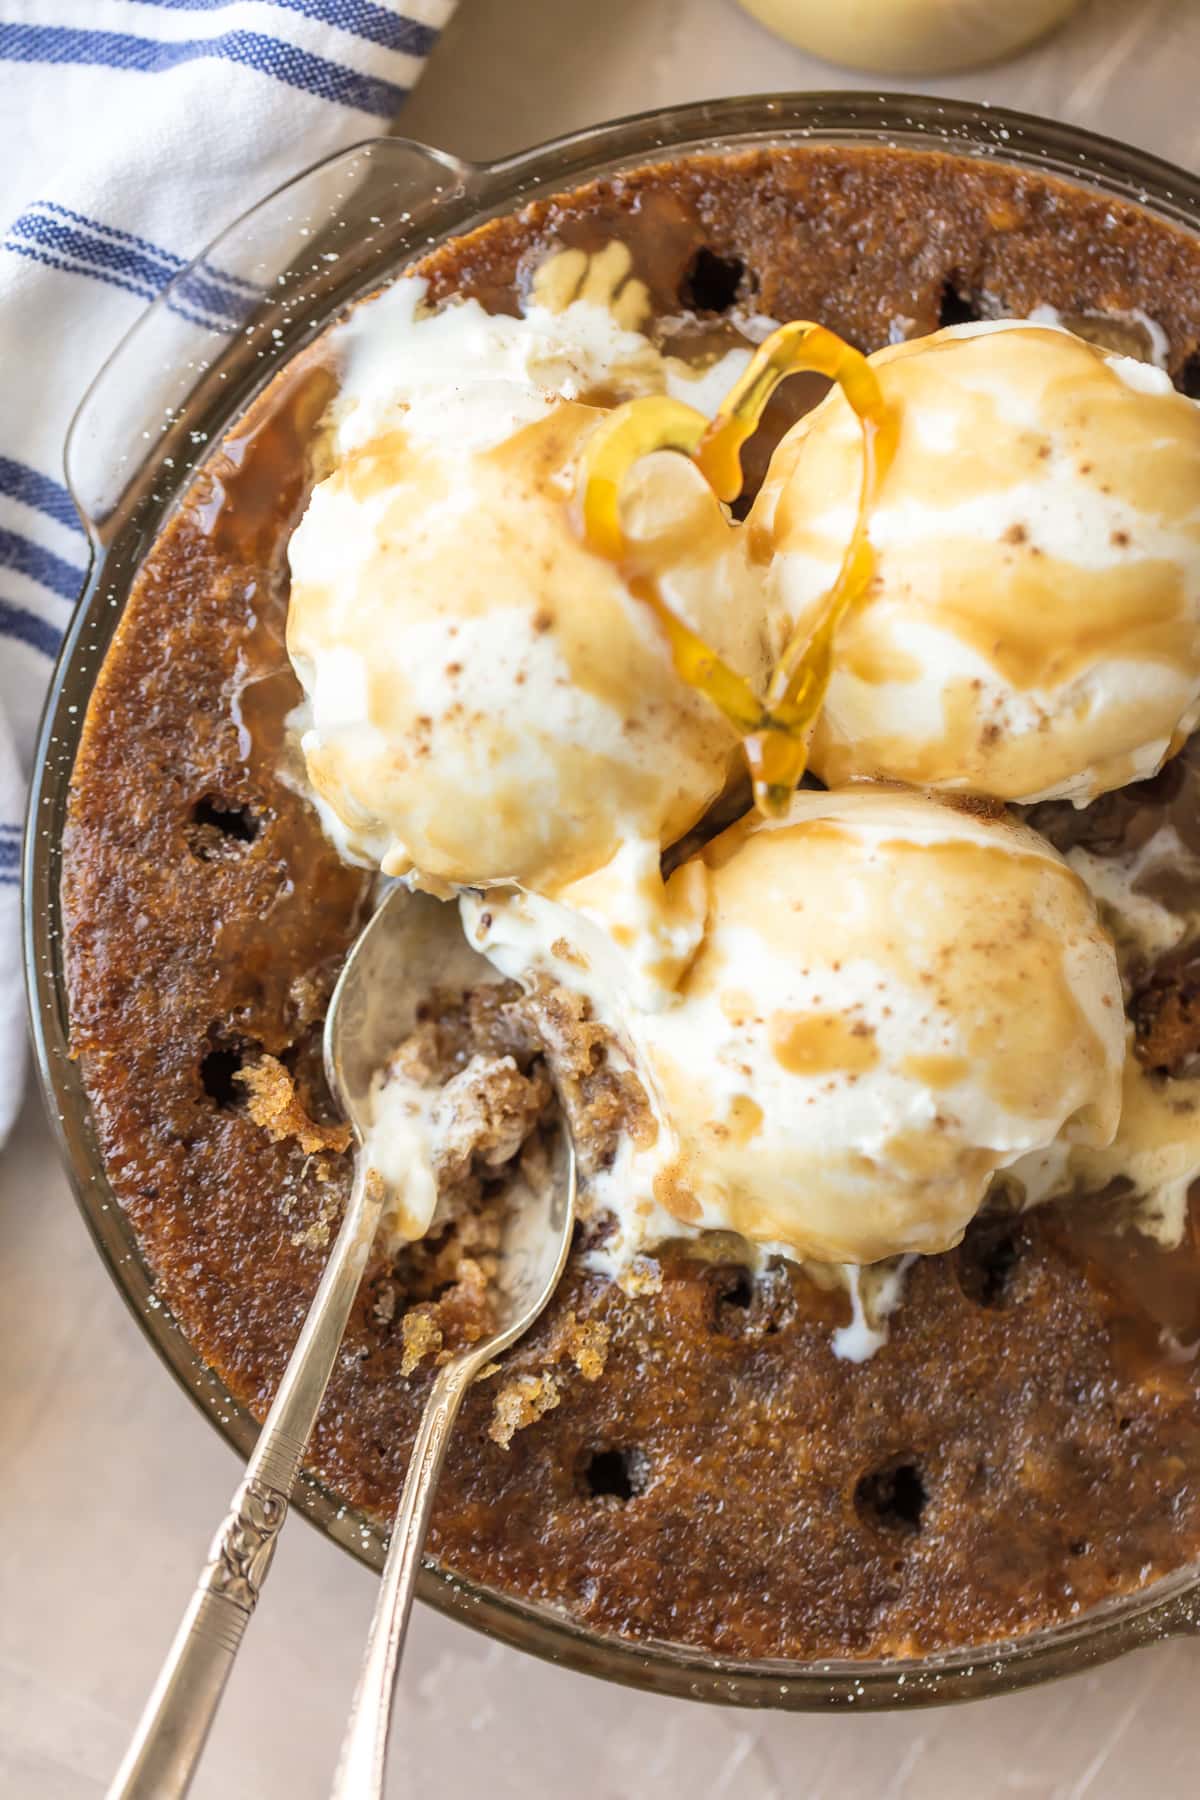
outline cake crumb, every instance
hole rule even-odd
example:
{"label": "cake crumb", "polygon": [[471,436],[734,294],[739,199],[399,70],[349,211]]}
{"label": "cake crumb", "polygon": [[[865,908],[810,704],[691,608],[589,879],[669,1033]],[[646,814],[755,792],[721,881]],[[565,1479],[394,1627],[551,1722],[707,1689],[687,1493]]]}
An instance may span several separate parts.
{"label": "cake crumb", "polygon": [[393,1323],[396,1314],[398,1295],[396,1284],[390,1280],[384,1280],[379,1284],[371,1306],[371,1317],[377,1325],[384,1328]]}
{"label": "cake crumb", "polygon": [[662,1291],[663,1282],[662,1269],[657,1260],[644,1254],[638,1254],[632,1260],[628,1268],[617,1276],[617,1285],[630,1298],[656,1295]]}
{"label": "cake crumb", "polygon": [[320,1179],[317,1214],[307,1226],[291,1234],[290,1241],[293,1247],[318,1250],[327,1247],[333,1233],[333,1226],[341,1208],[340,1191],[328,1184],[327,1177],[322,1175]]}
{"label": "cake crumb", "polygon": [[570,1313],[565,1324],[564,1335],[564,1350],[586,1381],[593,1382],[599,1379],[605,1368],[612,1328],[597,1320],[577,1320],[574,1313]]}
{"label": "cake crumb", "polygon": [[[532,1425],[560,1404],[569,1376],[553,1372],[550,1364],[570,1360],[585,1380],[592,1382],[599,1379],[605,1368],[611,1334],[611,1328],[597,1320],[579,1320],[574,1312],[569,1312],[557,1331],[544,1367],[537,1373],[523,1373],[506,1382],[497,1394],[488,1436],[503,1448],[508,1449],[516,1432]],[[500,1365],[492,1363],[483,1374],[496,1372]]]}
{"label": "cake crumb", "polygon": [[291,1075],[277,1058],[264,1053],[258,1060],[238,1070],[234,1078],[248,1089],[247,1110],[252,1121],[266,1131],[273,1143],[294,1138],[306,1156],[329,1150],[343,1153],[351,1142],[351,1128],[345,1123],[322,1125],[312,1119],[302,1103]]}
{"label": "cake crumb", "polygon": [[531,1425],[560,1404],[561,1394],[558,1381],[551,1373],[544,1372],[540,1374],[522,1374],[505,1384],[496,1397],[492,1422],[488,1429],[488,1437],[502,1448],[508,1449],[516,1432]]}
{"label": "cake crumb", "polygon": [[432,1314],[432,1310],[425,1306],[411,1308],[404,1314],[401,1323],[403,1350],[400,1374],[403,1378],[409,1376],[426,1356],[436,1354],[443,1346],[443,1333]]}

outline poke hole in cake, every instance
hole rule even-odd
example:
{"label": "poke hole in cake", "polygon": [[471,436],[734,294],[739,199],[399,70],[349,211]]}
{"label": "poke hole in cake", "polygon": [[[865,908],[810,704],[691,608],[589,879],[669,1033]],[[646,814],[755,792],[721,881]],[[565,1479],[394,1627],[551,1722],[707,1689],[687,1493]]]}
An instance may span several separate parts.
{"label": "poke hole in cake", "polygon": [[[1155,776],[1092,799],[1042,801],[1026,816],[1097,896],[1146,1072],[1137,1100],[1151,1127],[1139,1172],[1171,1206],[1132,1217],[1102,1143],[1080,1144],[1093,1187],[1027,1210],[1006,1176],[959,1244],[915,1256],[881,1348],[859,1364],[834,1353],[851,1320],[845,1285],[812,1259],[757,1252],[683,1217],[673,1239],[627,1244],[620,1269],[603,1206],[581,1223],[578,1250],[549,1314],[469,1400],[441,1488],[432,1549],[464,1578],[567,1608],[589,1626],[746,1656],[896,1655],[982,1642],[1052,1624],[1196,1559],[1200,1536],[1195,1345],[1200,1319],[1190,1167],[1190,952],[1194,939],[1195,774],[1187,749]],[[110,1178],[134,1224],[164,1300],[237,1397],[264,1412],[314,1288],[349,1177],[320,1073],[319,1030],[333,980],[369,904],[370,876],[341,857],[286,765],[286,721],[301,696],[284,651],[289,541],[328,462],[307,455],[337,385],[318,348],[310,389],[282,376],[199,480],[150,553],[95,691],[75,776],[65,863],[72,1025]],[[1200,344],[1200,251],[1193,240],[1133,208],[1031,174],[935,155],[818,148],[686,159],[549,200],[430,253],[416,271],[434,310],[466,297],[512,320],[571,275],[569,306],[591,279],[617,329],[644,339],[630,371],[581,387],[578,404],[614,404],[661,382],[663,355],[708,372],[733,350],[745,357],[775,319],[815,318],[867,352],[972,318],[1029,318],[1040,306],[1120,352],[1156,356],[1187,386]],[[611,1026],[581,1001],[578,942],[558,931],[545,944],[559,966],[527,995],[499,985],[432,999],[404,1060],[410,1075],[461,1082],[458,1149],[443,1171],[448,1216],[426,1239],[382,1250],[368,1273],[310,1452],[311,1467],[352,1505],[390,1511],[434,1359],[485,1324],[487,1266],[504,1175],[487,1157],[550,1119],[547,1070],[565,1080],[575,1128],[600,1174],[657,1154],[650,1106]],[[883,1019],[851,1020],[841,1002],[808,1010],[832,1023],[777,1028],[783,1051],[814,1082],[833,1038],[867,1085],[891,1056]],[[662,683],[638,729],[653,734],[676,707],[680,786],[716,800],[733,757],[713,754],[703,709]],[[772,451],[823,384],[800,376],[779,391],[746,454],[748,516]],[[706,905],[695,868],[724,880],[719,849],[698,855],[685,855],[677,907],[655,940],[668,965]],[[633,858],[615,897],[592,892],[576,910],[621,923],[658,861]],[[649,654],[650,632],[610,667],[575,646],[575,677],[610,690]],[[757,679],[770,659],[741,616],[723,654]],[[676,1165],[659,1189],[684,1210],[708,1204],[693,1172]],[[1102,1028],[1074,1110],[1087,1115],[1108,1078]],[[701,494],[676,473],[701,546],[721,542]],[[688,974],[647,957],[627,978],[642,995]],[[355,476],[369,505],[395,470],[360,453]],[[752,1113],[725,1113],[721,1157],[733,1169]],[[988,861],[987,820],[943,829]],[[554,459],[554,407],[523,422]],[[741,581],[710,556],[695,587]],[[556,880],[592,880],[568,843]],[[640,497],[648,543],[663,538],[650,493]],[[668,812],[661,829],[687,840],[695,821]],[[513,841],[535,858],[517,796]],[[1028,917],[1060,903],[1057,874]],[[862,846],[867,825],[825,820]],[[655,1026],[656,1067],[676,1054]],[[432,878],[455,885],[449,855]],[[836,762],[850,726],[824,747]]]}

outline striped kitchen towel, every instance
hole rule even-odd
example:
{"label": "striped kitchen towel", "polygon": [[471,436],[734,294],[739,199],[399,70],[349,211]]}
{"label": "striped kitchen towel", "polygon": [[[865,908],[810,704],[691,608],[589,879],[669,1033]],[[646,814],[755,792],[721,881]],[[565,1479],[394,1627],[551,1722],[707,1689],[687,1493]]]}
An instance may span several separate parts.
{"label": "striped kitchen towel", "polygon": [[20,1102],[25,1056],[18,917],[20,828],[37,718],[59,640],[84,576],[85,538],[63,478],[64,436],[75,406],[101,363],[143,308],[201,247],[250,202],[326,154],[387,129],[456,0],[0,0],[0,1144]]}

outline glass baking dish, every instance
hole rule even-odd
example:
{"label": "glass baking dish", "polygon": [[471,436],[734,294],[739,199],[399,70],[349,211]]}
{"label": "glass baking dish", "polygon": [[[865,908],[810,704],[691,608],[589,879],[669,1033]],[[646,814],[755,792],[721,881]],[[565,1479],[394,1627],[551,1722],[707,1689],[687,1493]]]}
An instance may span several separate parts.
{"label": "glass baking dish", "polygon": [[[244,1458],[258,1427],[196,1353],[156,1295],[127,1220],[107,1181],[78,1068],[70,1057],[58,890],[69,778],[90,693],[144,550],[200,463],[274,371],[350,302],[377,287],[436,242],[545,194],[669,155],[780,143],[890,144],[1026,166],[1139,203],[1177,226],[1200,232],[1200,182],[1153,157],[1076,129],[994,109],[920,98],[833,93],[740,98],[671,109],[584,131],[495,164],[473,165],[402,139],[374,139],[319,164],[251,209],[173,281],[112,356],[80,406],[68,443],[68,478],[90,533],[91,565],[81,602],[62,649],[43,723],[30,806],[24,885],[26,958],[34,1041],[41,1083],[84,1218],[114,1280],[157,1351],[214,1426]],[[805,1663],[721,1658],[667,1642],[630,1642],[583,1628],[563,1612],[470,1584],[430,1564],[421,1578],[423,1599],[500,1641],[579,1670],[658,1692],[737,1705],[794,1709],[905,1707],[985,1697],[1086,1668],[1155,1639],[1200,1631],[1200,1569],[1186,1570],[1053,1629],[922,1659]],[[381,1567],[385,1545],[380,1527],[305,1474],[295,1502],[324,1532],[372,1566]]]}

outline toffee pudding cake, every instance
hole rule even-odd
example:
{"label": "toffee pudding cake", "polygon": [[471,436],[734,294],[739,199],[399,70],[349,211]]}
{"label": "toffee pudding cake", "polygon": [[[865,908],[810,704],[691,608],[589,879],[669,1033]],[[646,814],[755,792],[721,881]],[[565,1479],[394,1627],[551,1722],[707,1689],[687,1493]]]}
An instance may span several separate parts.
{"label": "toffee pudding cake", "polygon": [[[1060,1622],[1200,1559],[1200,1118],[1193,1070],[1200,1051],[1200,752],[1200,412],[1184,400],[1200,369],[1200,243],[1135,207],[1031,172],[925,152],[809,147],[690,157],[595,183],[443,243],[274,377],[152,544],[95,689],[74,774],[63,878],[72,1031],[105,1160],[165,1303],[230,1390],[261,1417],[292,1348],[348,1189],[351,1152],[320,1075],[320,1026],[336,974],[384,873],[444,894],[495,978],[436,992],[380,1079],[371,1153],[396,1192],[310,1447],[309,1466],[350,1505],[390,1513],[435,1359],[486,1327],[488,1276],[511,1183],[565,1106],[586,1177],[576,1243],[562,1289],[537,1327],[470,1396],[443,1475],[430,1545],[444,1568],[611,1632],[753,1658],[891,1657],[985,1643]],[[741,455],[741,493],[657,430],[717,416],[779,324],[808,319],[846,342],[811,339],[843,387],[803,373],[776,387]],[[839,581],[845,603],[813,716],[776,680],[798,638],[808,659]],[[613,445],[624,458],[614,554],[589,508]],[[779,768],[815,722],[807,786],[789,800]],[[856,590],[847,546],[864,530],[871,564]],[[752,814],[742,740],[765,816]]]}

